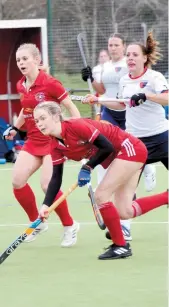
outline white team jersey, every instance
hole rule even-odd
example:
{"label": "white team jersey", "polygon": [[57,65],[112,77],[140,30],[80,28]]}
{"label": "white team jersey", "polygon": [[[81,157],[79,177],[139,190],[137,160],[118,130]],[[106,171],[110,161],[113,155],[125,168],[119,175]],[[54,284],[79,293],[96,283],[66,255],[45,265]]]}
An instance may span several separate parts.
{"label": "white team jersey", "polygon": [[[111,60],[105,63],[104,62],[102,75],[101,80],[102,84],[103,83],[105,90],[105,92],[102,97],[107,98],[105,97],[112,98],[112,97],[116,98],[118,93],[119,86],[119,82],[122,76],[124,76],[128,71],[126,62],[126,58],[124,57],[123,59],[117,62],[112,62]],[[119,112],[122,110],[114,110]]]}
{"label": "white team jersey", "polygon": [[[126,130],[130,133],[137,137],[144,137],[153,136],[161,133],[168,130],[168,121],[165,117],[165,113],[164,109],[160,104],[147,100],[142,104],[142,105],[130,108],[128,103],[126,106]],[[150,69],[146,69],[148,70],[141,76],[137,78],[133,79],[128,74],[122,77],[120,81],[119,87],[119,91],[118,98],[131,98],[132,95],[140,93],[154,93],[158,94],[163,91],[168,90],[169,87],[167,81],[163,75],[159,72]]]}
{"label": "white team jersey", "polygon": [[98,64],[97,66],[93,67],[92,72],[93,78],[94,78],[96,82],[101,83],[101,78],[103,70],[103,65],[105,64]]}

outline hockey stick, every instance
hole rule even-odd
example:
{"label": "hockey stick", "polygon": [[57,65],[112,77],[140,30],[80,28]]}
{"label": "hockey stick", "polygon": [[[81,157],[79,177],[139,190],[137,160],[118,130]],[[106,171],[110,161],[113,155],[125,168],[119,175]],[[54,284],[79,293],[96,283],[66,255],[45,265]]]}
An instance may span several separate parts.
{"label": "hockey stick", "polygon": [[[81,34],[80,32],[77,36],[77,40],[79,48],[83,63],[84,67],[87,67],[88,66],[84,50],[83,45],[83,44],[85,40],[85,34],[81,32]],[[94,89],[93,91],[92,83],[90,78],[87,79],[87,80],[90,93],[93,94],[94,94]],[[97,113],[97,109],[96,105],[93,105],[93,108],[96,116]]]}
{"label": "hockey stick", "polygon": [[[87,185],[90,199],[91,201],[92,207],[95,217],[96,220],[98,225],[101,230],[105,230],[106,226],[105,226],[101,215],[97,205],[95,201],[93,189],[90,181]],[[83,159],[82,161],[82,165],[86,163],[86,159]]]}
{"label": "hockey stick", "polygon": [[[27,236],[34,232],[35,229],[42,223],[42,219],[38,219],[40,218],[37,219],[29,225],[29,226],[16,240],[12,242],[9,246],[0,256],[0,264],[2,264],[14,251],[21,243],[23,243]],[[50,213],[54,210],[55,210],[58,205],[74,190],[75,190],[78,185],[79,184],[75,183],[57,200],[53,203],[51,207],[49,207],[48,212]]]}
{"label": "hockey stick", "polygon": [[[79,48],[83,63],[84,67],[87,67],[88,66],[87,63],[86,57],[84,52],[83,45],[84,40],[85,42],[85,37],[84,33],[79,33],[77,37],[77,40]],[[87,80],[90,92],[91,93],[95,92],[93,90],[92,84],[90,78],[87,79],[89,80]]]}
{"label": "hockey stick", "polygon": [[[116,102],[123,103],[127,103],[131,100],[129,99],[122,99],[124,98],[120,99],[115,98],[111,97],[113,98],[96,97],[97,99],[96,103],[103,102]],[[85,97],[86,96],[71,95],[70,94],[70,98],[75,101],[82,101]]]}

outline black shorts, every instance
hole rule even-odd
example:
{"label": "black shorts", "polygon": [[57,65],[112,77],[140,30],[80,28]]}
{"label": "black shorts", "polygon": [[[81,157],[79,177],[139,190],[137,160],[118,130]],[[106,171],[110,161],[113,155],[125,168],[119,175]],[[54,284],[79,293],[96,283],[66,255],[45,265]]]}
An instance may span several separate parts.
{"label": "black shorts", "polygon": [[146,164],[150,163],[159,162],[163,159],[166,158],[168,158],[168,131],[166,131],[160,134],[148,137],[141,137],[139,138],[145,145],[148,151],[148,158]]}
{"label": "black shorts", "polygon": [[111,123],[115,126],[117,126],[123,130],[127,129],[126,128],[126,124],[125,126],[126,120],[126,113],[125,109],[124,111],[119,111],[111,110],[105,107],[102,107],[101,110],[101,119],[104,120],[105,120]]}

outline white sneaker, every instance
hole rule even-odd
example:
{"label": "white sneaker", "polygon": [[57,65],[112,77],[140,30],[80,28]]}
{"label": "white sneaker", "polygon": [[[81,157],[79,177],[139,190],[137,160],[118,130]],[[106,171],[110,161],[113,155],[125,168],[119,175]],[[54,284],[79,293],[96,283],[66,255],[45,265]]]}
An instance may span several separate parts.
{"label": "white sneaker", "polygon": [[25,243],[29,243],[35,240],[37,235],[40,234],[41,234],[46,231],[48,230],[48,225],[45,221],[44,223],[42,223],[34,230],[32,234],[28,235],[26,239],[24,241]]}
{"label": "white sneaker", "polygon": [[125,241],[132,241],[132,238],[130,229],[129,229],[123,225],[121,225],[123,234]]}
{"label": "white sneaker", "polygon": [[80,224],[77,222],[75,220],[72,226],[65,226],[64,229],[63,239],[61,243],[61,246],[64,247],[70,247],[76,244],[77,240],[77,234],[80,228]]}
{"label": "white sneaker", "polygon": [[148,173],[143,172],[144,176],[144,180],[145,186],[146,191],[149,192],[153,190],[156,186],[156,168],[153,166],[152,165],[151,171]]}

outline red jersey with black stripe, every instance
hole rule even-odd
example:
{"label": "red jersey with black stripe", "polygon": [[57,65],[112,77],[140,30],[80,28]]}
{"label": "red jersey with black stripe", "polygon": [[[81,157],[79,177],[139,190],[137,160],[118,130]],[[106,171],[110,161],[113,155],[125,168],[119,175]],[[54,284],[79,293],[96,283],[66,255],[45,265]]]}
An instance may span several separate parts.
{"label": "red jersey with black stripe", "polygon": [[106,168],[119,153],[124,146],[129,157],[137,156],[134,147],[135,145],[140,146],[146,154],[146,149],[142,142],[118,127],[114,126],[110,123],[105,123],[88,119],[72,119],[62,122],[61,125],[62,132],[61,133],[64,144],[56,138],[53,138],[52,145],[52,159],[54,165],[62,163],[66,160],[69,159],[76,161],[82,160],[83,158],[90,159],[90,157],[95,155],[98,149],[93,143],[100,133],[103,135],[112,143],[115,150],[115,155],[113,152],[101,165]]}
{"label": "red jersey with black stripe", "polygon": [[41,102],[46,101],[54,101],[60,104],[62,100],[63,100],[69,95],[63,86],[58,80],[47,74],[43,71],[41,69],[35,81],[28,91],[25,86],[25,77],[18,81],[17,86],[17,90],[21,97],[21,105],[23,109],[23,113],[26,127],[28,140],[32,141],[33,146],[46,146],[50,141],[50,137],[43,135],[36,126],[33,116],[33,111],[36,106]]}

